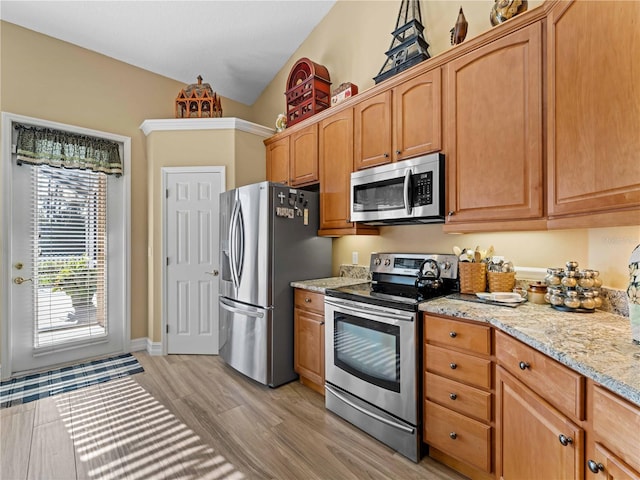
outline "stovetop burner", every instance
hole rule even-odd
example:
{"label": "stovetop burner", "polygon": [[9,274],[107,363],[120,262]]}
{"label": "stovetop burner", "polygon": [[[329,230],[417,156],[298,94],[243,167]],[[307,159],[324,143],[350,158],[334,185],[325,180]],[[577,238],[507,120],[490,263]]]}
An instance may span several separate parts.
{"label": "stovetop burner", "polygon": [[408,311],[417,311],[420,302],[447,295],[459,291],[458,272],[458,258],[454,255],[432,254],[414,254],[372,253],[370,268],[373,282],[326,290],[326,295],[344,299],[400,309]]}

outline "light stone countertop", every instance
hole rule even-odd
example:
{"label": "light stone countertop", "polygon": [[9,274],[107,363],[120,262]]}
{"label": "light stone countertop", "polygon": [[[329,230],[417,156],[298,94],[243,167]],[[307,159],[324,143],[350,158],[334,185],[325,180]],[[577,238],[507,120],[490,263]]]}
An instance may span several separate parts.
{"label": "light stone countertop", "polygon": [[348,277],[330,277],[326,278],[291,282],[290,286],[317,292],[324,294],[327,289],[349,286],[358,284],[367,283],[368,279]]}
{"label": "light stone countertop", "polygon": [[547,305],[538,305],[527,302],[514,308],[472,302],[444,297],[420,303],[420,311],[488,323],[583,375],[591,379],[640,407],[640,345],[632,343],[630,322],[627,317],[599,311],[592,313],[575,313],[558,311]]}

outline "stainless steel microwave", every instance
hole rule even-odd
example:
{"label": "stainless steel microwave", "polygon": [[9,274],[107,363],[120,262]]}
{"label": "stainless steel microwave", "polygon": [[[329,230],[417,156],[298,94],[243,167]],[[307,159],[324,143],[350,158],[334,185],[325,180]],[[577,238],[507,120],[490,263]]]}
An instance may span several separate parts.
{"label": "stainless steel microwave", "polygon": [[374,225],[429,223],[444,223],[445,213],[445,173],[444,154],[436,153],[351,173],[350,190],[351,205],[350,214],[351,221]]}

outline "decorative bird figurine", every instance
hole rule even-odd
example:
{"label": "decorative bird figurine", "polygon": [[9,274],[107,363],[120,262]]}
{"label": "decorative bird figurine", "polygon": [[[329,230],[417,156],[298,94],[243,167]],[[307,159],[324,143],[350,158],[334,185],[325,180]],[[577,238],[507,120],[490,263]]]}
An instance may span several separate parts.
{"label": "decorative bird figurine", "polygon": [[462,43],[466,36],[468,27],[468,23],[464,15],[462,7],[461,6],[459,12],[455,26],[450,30],[451,36],[451,45],[456,45]]}

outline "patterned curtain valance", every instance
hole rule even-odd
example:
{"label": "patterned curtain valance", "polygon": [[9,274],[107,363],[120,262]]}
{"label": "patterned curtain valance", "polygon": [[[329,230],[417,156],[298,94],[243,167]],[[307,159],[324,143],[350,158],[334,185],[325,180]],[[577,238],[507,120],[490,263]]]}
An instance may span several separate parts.
{"label": "patterned curtain valance", "polygon": [[89,170],[118,176],[122,175],[122,163],[117,142],[63,131],[17,124],[15,127],[18,131],[17,142],[17,156],[18,164],[47,165],[52,167]]}

